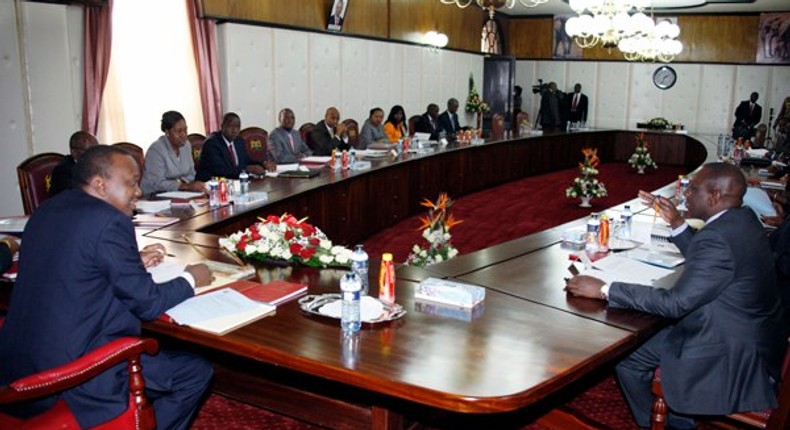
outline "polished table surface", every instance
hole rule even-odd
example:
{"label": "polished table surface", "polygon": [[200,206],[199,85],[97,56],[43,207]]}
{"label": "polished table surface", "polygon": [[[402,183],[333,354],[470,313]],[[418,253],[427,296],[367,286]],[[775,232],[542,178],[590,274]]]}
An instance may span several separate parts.
{"label": "polished table surface", "polygon": [[[304,314],[294,300],[278,307],[276,314],[219,337],[160,321],[145,325],[149,332],[205,353],[214,359],[218,369],[218,391],[336,428],[398,428],[402,423],[397,417],[410,414],[406,403],[459,413],[493,414],[525,408],[628,353],[666,323],[662,319],[637,312],[607,309],[604,302],[568,297],[563,290],[569,253],[559,245],[562,229],[584,222],[579,220],[426,268],[403,266],[397,269],[397,300],[408,312],[398,321],[365,327],[353,340],[343,339],[337,321]],[[436,183],[459,192],[453,197],[516,178],[572,166],[578,161],[577,146],[596,141],[612,157],[630,152],[632,132],[610,132],[552,136],[492,143],[475,147],[451,148],[427,156],[381,161],[369,171],[348,173],[324,172],[318,180],[268,179],[253,186],[270,194],[269,202],[252,207],[232,206],[182,216],[182,222],[141,234],[141,246],[151,241],[168,241],[168,250],[191,261],[200,258],[186,243],[185,235],[213,259],[229,261],[217,248],[217,236],[248,226],[258,216],[290,211],[300,217],[305,213],[334,240],[333,233],[356,242],[362,233],[347,227],[355,219],[363,233],[379,230],[415,212],[431,183],[432,169],[451,162],[463,171],[448,176],[462,179],[455,184],[446,178]],[[486,300],[471,312],[457,312],[448,318],[446,309],[413,300],[416,283],[429,277],[452,277],[486,287]],[[262,283],[276,278],[309,285],[309,294],[337,292],[343,270],[258,266],[257,276]],[[322,400],[347,402],[353,410],[369,410],[371,415],[351,424],[323,417],[318,406],[286,405],[266,390],[301,395],[316,402],[323,385],[338,384],[332,393],[320,393]],[[703,146],[684,136],[669,136],[664,157],[692,170],[705,159]],[[497,169],[486,160],[509,156],[534,144],[534,148],[504,169]],[[574,155],[551,163],[533,151]],[[463,179],[471,171],[479,171],[480,165],[487,166],[483,175],[473,182]],[[393,181],[427,186],[383,189]],[[371,291],[375,295],[378,270],[371,262]],[[405,200],[414,187],[421,198]],[[302,377],[310,380],[290,392]]]}

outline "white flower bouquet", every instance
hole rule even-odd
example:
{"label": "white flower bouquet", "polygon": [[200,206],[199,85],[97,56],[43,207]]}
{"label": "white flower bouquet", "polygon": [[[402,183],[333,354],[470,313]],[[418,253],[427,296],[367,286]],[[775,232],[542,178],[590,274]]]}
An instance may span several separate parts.
{"label": "white flower bouquet", "polygon": [[342,266],[350,266],[352,250],[342,246],[334,245],[320,229],[306,222],[306,219],[299,220],[287,213],[279,217],[275,216],[270,216],[264,219],[260,217],[258,222],[246,229],[232,234],[219,240],[220,246],[246,259],[264,261],[268,259],[277,260],[313,267]]}
{"label": "white flower bouquet", "polygon": [[421,205],[429,208],[428,215],[420,218],[423,223],[418,230],[422,230],[422,236],[428,243],[426,249],[415,244],[407,260],[407,264],[424,267],[424,266],[448,260],[458,255],[458,250],[450,244],[451,236],[450,229],[463,221],[453,219],[452,214],[448,215],[448,210],[453,201],[443,192],[435,203],[425,198]]}
{"label": "white flower bouquet", "polygon": [[597,155],[597,149],[587,148],[582,150],[584,157],[584,161],[579,164],[579,169],[581,176],[575,178],[573,183],[566,190],[566,197],[571,198],[602,198],[608,195],[605,185],[596,178],[599,173],[597,167],[600,161]]}
{"label": "white flower bouquet", "polygon": [[649,145],[644,138],[644,133],[639,133],[635,135],[636,145],[635,150],[628,160],[628,164],[632,167],[643,171],[646,167],[657,169],[658,167],[656,163],[652,158],[648,150]]}

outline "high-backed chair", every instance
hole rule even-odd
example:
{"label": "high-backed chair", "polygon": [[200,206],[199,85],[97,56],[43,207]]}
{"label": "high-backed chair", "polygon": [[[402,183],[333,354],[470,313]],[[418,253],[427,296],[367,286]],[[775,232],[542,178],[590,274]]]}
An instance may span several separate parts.
{"label": "high-backed chair", "polygon": [[248,152],[252,160],[261,163],[267,161],[267,146],[268,134],[266,130],[258,127],[248,127],[240,131],[240,135],[247,143]]}
{"label": "high-backed chair", "polygon": [[419,121],[421,116],[419,115],[412,115],[408,120],[409,136],[412,137],[416,132],[416,126]]}
{"label": "high-backed chair", "polygon": [[504,139],[505,124],[505,120],[504,115],[500,113],[497,113],[492,116],[491,122],[492,136],[493,140],[500,140]]}
{"label": "high-backed chair", "polygon": [[51,185],[52,173],[54,167],[64,159],[64,155],[56,153],[42,153],[31,157],[23,161],[17,168],[18,179],[25,215],[31,215],[39,205],[49,197],[49,190]]}
{"label": "high-backed chair", "polygon": [[134,157],[138,165],[141,180],[143,175],[144,169],[144,162],[145,158],[143,149],[139,146],[135,144],[128,142],[119,142],[112,145],[122,149]]}
{"label": "high-backed chair", "polygon": [[355,120],[351,119],[346,119],[341,122],[345,125],[347,131],[348,141],[349,145],[353,148],[357,148],[359,141],[359,128],[358,124]]}
{"label": "high-backed chair", "polygon": [[[725,428],[777,430],[785,430],[790,429],[790,345],[789,343],[783,365],[781,379],[778,385],[778,405],[776,409],[737,413],[714,419],[711,424],[718,424]],[[652,391],[655,397],[651,415],[651,430],[664,430],[667,417],[668,409],[663,393],[660,370],[658,368],[652,383]]]}
{"label": "high-backed chair", "polygon": [[302,139],[309,148],[313,149],[311,137],[310,136],[312,131],[316,124],[308,122],[299,127],[299,132]]}
{"label": "high-backed chair", "polygon": [[521,111],[516,114],[515,121],[513,125],[513,130],[517,136],[519,132],[521,124],[526,121],[527,123],[529,120],[529,115],[525,112]]}
{"label": "high-backed chair", "polygon": [[[144,394],[145,385],[140,360],[141,353],[154,354],[158,352],[158,344],[156,340],[131,337],[123,337],[100,347],[67,364],[16,380],[5,386],[0,386],[0,404],[8,404],[48,397],[77,386],[125,361],[128,362],[129,383],[128,406],[127,410],[113,419],[94,428],[102,430],[131,429],[140,430],[153,430],[156,426],[153,407]],[[9,429],[57,429],[61,430],[80,429],[79,425],[64,400],[59,399],[52,408],[42,414],[30,418],[22,419],[0,413],[0,428]]]}
{"label": "high-backed chair", "polygon": [[192,150],[192,154],[194,162],[195,168],[196,170],[199,165],[199,161],[203,145],[206,139],[204,135],[197,133],[193,133],[188,135],[188,140],[190,143]]}

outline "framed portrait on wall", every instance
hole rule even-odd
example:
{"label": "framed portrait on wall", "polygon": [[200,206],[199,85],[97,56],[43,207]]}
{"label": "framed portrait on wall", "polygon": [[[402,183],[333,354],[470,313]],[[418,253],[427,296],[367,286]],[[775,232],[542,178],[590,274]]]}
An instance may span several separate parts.
{"label": "framed portrait on wall", "polygon": [[760,15],[758,45],[756,59],[756,63],[785,64],[790,64],[790,13],[784,12],[782,13],[765,13]]}
{"label": "framed portrait on wall", "polygon": [[565,25],[568,19],[575,15],[555,15],[553,18],[554,40],[553,47],[553,58],[558,59],[582,59],[582,48],[577,45],[565,30]]}
{"label": "framed portrait on wall", "polygon": [[334,0],[331,8],[329,12],[327,28],[328,31],[333,31],[338,32],[342,30],[343,23],[346,15],[348,4],[350,0]]}

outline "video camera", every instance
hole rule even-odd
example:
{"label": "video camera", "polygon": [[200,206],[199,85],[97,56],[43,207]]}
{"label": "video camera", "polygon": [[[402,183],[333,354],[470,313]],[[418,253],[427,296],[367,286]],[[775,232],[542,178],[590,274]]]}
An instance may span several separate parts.
{"label": "video camera", "polygon": [[549,84],[544,84],[542,79],[538,79],[538,85],[533,85],[532,88],[532,93],[534,94],[538,94],[548,90]]}

